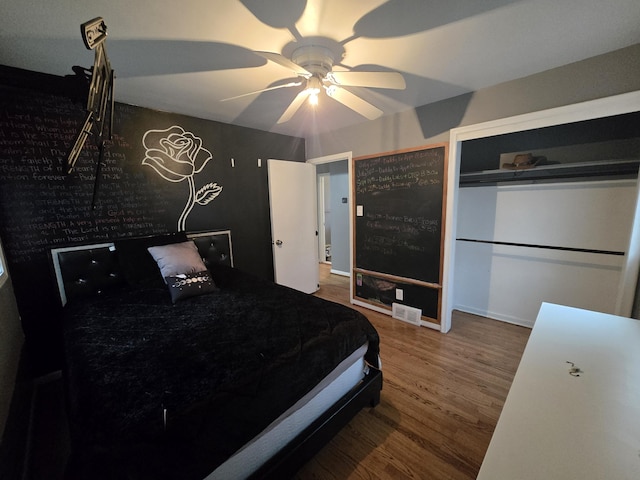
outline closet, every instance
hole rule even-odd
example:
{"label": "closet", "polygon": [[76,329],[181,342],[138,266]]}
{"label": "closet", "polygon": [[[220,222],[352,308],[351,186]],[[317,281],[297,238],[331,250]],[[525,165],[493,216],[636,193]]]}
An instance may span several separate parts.
{"label": "closet", "polygon": [[[458,144],[459,170],[455,227],[455,260],[453,266],[453,308],[517,324],[532,326],[543,301],[619,315],[621,291],[627,275],[638,193],[637,179],[640,162],[640,111],[467,139]],[[530,165],[515,169],[514,161],[528,158]]]}

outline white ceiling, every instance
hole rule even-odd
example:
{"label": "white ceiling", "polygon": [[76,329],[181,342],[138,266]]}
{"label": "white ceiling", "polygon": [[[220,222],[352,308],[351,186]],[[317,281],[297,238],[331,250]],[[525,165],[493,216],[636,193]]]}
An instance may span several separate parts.
{"label": "white ceiling", "polygon": [[221,99],[274,86],[295,76],[289,70],[258,55],[252,51],[289,52],[295,44],[311,43],[310,36],[339,43],[345,50],[344,59],[333,69],[363,71],[399,71],[408,83],[405,91],[353,87],[351,91],[390,114],[539,72],[638,43],[640,39],[640,0],[216,0],[100,0],[3,0],[0,19],[0,64],[60,75],[71,74],[72,65],[92,66],[94,53],[84,47],[79,25],[100,15],[108,26],[107,53],[116,74],[115,99],[122,102],[298,136],[340,128],[368,120],[324,95],[317,107],[303,106],[289,123],[275,124],[301,87],[278,89],[221,103]]}

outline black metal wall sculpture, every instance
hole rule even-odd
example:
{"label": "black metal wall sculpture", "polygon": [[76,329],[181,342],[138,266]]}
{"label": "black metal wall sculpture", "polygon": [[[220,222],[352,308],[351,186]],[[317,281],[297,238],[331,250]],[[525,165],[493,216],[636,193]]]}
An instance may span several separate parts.
{"label": "black metal wall sculpture", "polygon": [[99,150],[99,160],[96,167],[94,197],[97,190],[100,168],[104,158],[104,145],[105,139],[111,139],[113,123],[113,103],[114,71],[111,67],[106,51],[105,42],[107,35],[107,27],[102,18],[97,17],[81,25],[81,34],[86,48],[95,51],[94,64],[91,70],[85,70],[85,74],[90,82],[88,94],[85,119],[67,156],[67,173],[71,173],[88,136],[93,135]]}

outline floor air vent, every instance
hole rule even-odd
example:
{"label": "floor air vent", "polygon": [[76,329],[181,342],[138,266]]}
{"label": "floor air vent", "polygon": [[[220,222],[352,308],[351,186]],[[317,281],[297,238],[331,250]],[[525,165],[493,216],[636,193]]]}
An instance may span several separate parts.
{"label": "floor air vent", "polygon": [[397,303],[392,303],[392,317],[406,322],[414,325],[421,326],[421,310],[416,308],[411,307]]}

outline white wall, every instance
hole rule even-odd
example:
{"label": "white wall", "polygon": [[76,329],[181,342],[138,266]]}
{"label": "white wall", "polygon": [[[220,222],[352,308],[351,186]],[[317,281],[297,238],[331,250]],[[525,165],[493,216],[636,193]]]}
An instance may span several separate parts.
{"label": "white wall", "polygon": [[[636,198],[636,180],[590,181],[565,183],[468,187],[459,189],[457,227],[457,238],[476,240],[619,252],[626,252],[631,231]],[[456,284],[453,308],[531,327],[542,302],[557,303],[611,314],[615,314],[617,294],[625,260],[623,256],[457,241],[454,274]]]}
{"label": "white wall", "polygon": [[333,273],[345,274],[348,275],[350,271],[349,242],[350,242],[349,229],[349,216],[350,210],[349,203],[342,203],[342,198],[348,198],[349,194],[348,161],[342,161],[329,163],[331,178],[330,182],[331,196],[332,226],[332,256],[331,269]]}
{"label": "white wall", "polygon": [[331,245],[331,214],[330,191],[330,176],[328,172],[317,173],[318,187],[317,191],[318,195],[318,224],[319,231],[322,231],[323,236],[319,234],[319,239],[323,240],[319,246],[319,257],[322,262],[326,259],[326,245]]}

